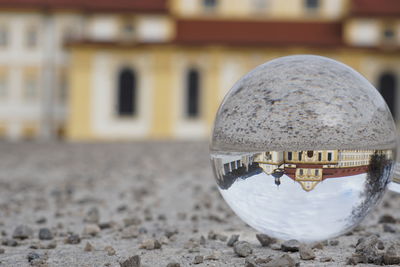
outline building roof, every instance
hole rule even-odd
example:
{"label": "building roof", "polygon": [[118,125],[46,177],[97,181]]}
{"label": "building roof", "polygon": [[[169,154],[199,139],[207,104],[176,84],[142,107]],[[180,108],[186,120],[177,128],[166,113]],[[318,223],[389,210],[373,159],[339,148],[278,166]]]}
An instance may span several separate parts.
{"label": "building roof", "polygon": [[350,15],[363,16],[387,16],[400,17],[400,0],[353,0],[351,3],[351,10]]}
{"label": "building roof", "polygon": [[108,12],[122,12],[126,11],[131,12],[168,12],[167,1],[165,0],[95,0],[97,1],[89,0],[0,0],[0,8],[20,8],[55,9],[76,9],[85,11]]}
{"label": "building roof", "polygon": [[175,42],[182,44],[218,44],[241,45],[297,45],[336,46],[342,44],[342,27],[341,23],[323,22],[300,22],[266,21],[238,21],[216,20],[178,20],[176,22],[176,33]]}

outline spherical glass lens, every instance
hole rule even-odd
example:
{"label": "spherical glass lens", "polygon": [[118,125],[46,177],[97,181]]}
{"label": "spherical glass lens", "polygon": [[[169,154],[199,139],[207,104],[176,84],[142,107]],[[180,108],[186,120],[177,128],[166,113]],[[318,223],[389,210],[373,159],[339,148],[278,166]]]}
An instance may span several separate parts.
{"label": "spherical glass lens", "polygon": [[377,90],[361,75],[346,65],[324,57],[304,55],[275,59],[256,68],[239,80],[227,94],[217,113],[211,143],[211,160],[219,190],[230,207],[249,225],[261,232],[282,239],[297,239],[303,241],[317,241],[337,236],[358,224],[381,198],[393,172],[396,144],[396,129],[389,109]]}

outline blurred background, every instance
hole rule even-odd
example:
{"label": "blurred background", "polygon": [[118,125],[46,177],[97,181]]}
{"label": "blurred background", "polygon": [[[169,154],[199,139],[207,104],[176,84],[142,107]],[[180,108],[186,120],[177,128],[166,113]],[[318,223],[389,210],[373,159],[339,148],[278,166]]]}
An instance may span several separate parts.
{"label": "blurred background", "polygon": [[400,0],[130,0],[0,0],[0,136],[7,140],[56,139],[78,141],[208,139],[216,111],[225,94],[240,77],[258,65],[277,57],[293,54],[313,54],[326,56],[346,63],[361,73],[380,90],[395,118],[400,118],[400,86]]}

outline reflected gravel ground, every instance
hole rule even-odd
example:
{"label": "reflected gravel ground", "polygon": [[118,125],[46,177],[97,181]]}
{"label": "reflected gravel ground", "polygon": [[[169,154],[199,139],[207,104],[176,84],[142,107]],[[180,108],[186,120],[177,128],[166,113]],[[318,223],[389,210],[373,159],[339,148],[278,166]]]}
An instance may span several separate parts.
{"label": "reflected gravel ground", "polygon": [[[236,255],[232,248],[226,245],[228,238],[235,233],[240,235],[239,240],[250,242],[254,255],[261,258],[276,257],[287,253],[267,247],[261,247],[255,236],[256,232],[235,216],[222,199],[216,187],[210,166],[207,143],[124,143],[108,144],[26,143],[16,144],[0,143],[0,227],[4,252],[0,255],[0,266],[29,266],[27,255],[34,252],[41,258],[40,266],[120,266],[120,262],[131,256],[140,255],[143,266],[165,266],[169,263],[177,262],[184,266],[192,265],[199,254],[206,259],[197,266],[243,266],[245,259]],[[388,193],[379,207],[350,235],[341,236],[322,248],[315,250],[316,260],[301,261],[298,252],[290,253],[291,258],[301,262],[301,266],[342,266],[353,253],[358,239],[371,233],[377,233],[385,245],[399,239],[400,197],[392,193]],[[17,239],[18,245],[14,247],[6,242],[12,240],[16,225],[25,224],[33,230],[33,235],[23,240]],[[39,228],[49,228],[53,235],[53,240],[38,240]],[[161,249],[141,249],[145,242],[155,239],[163,243]],[[81,240],[78,244],[65,243],[69,233],[78,234]],[[396,221],[382,219],[384,214],[390,214]],[[108,255],[106,247],[113,247],[115,255]],[[322,257],[331,257],[333,261],[320,263]],[[102,229],[91,229],[87,226],[99,225]],[[387,230],[388,221],[394,222],[389,225],[395,233]],[[98,210],[99,218],[93,215],[93,210]],[[88,241],[92,248],[85,251]],[[56,244],[55,248],[48,247],[49,243]],[[209,255],[217,255],[213,260]]]}

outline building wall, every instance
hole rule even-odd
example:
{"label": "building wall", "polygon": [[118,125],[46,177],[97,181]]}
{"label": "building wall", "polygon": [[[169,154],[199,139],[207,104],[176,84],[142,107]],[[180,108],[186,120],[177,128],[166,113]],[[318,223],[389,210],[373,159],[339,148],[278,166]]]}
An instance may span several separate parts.
{"label": "building wall", "polygon": [[[217,109],[225,94],[235,82],[244,74],[258,65],[276,57],[293,54],[316,54],[331,57],[351,66],[364,75],[372,82],[376,80],[376,76],[385,71],[388,67],[398,72],[400,65],[393,55],[377,53],[361,49],[316,49],[312,50],[303,48],[286,49],[282,48],[259,48],[255,49],[235,48],[227,48],[214,46],[202,47],[193,47],[160,46],[135,47],[120,49],[115,47],[91,46],[86,48],[72,47],[70,51],[73,56],[73,63],[71,70],[72,84],[68,130],[68,137],[74,140],[93,138],[98,139],[143,139],[147,138],[164,139],[178,138],[183,139],[194,139],[205,138],[209,136]],[[139,75],[140,113],[136,118],[122,120],[115,115],[115,96],[117,89],[116,75],[120,67],[125,65],[133,67]],[[185,93],[185,75],[190,68],[196,68],[200,73],[200,114],[197,119],[186,118],[184,110],[186,98]],[[76,123],[84,118],[88,120],[84,127],[82,122]],[[374,62],[375,68],[365,62]]]}

